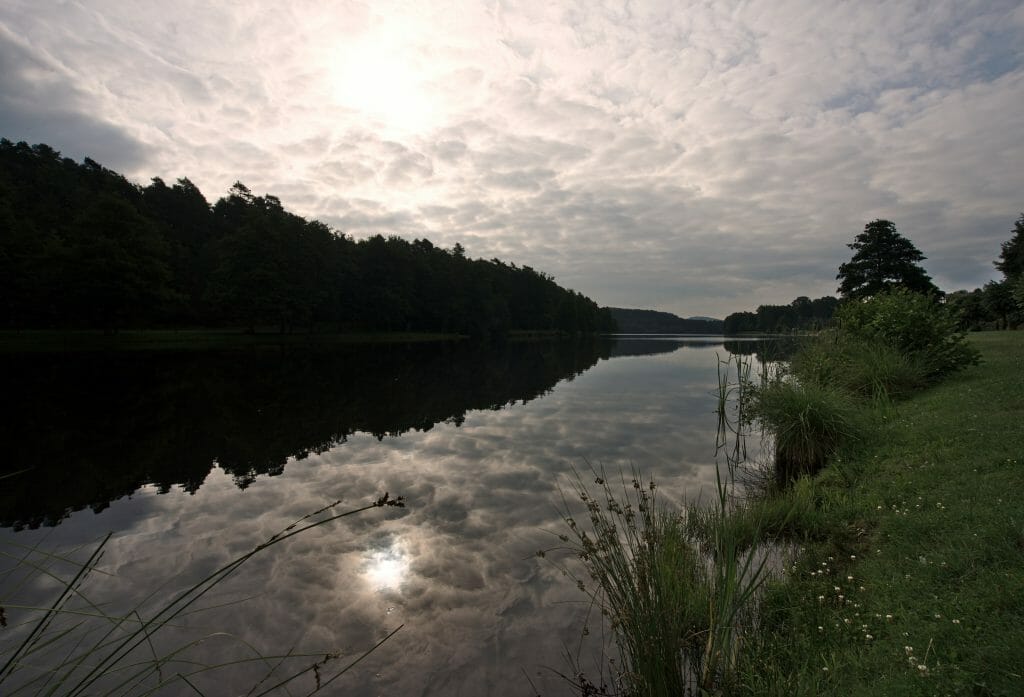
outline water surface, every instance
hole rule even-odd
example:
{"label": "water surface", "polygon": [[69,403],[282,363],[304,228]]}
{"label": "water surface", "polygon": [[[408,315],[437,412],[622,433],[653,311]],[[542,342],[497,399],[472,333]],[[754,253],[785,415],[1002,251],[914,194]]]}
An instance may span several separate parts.
{"label": "water surface", "polygon": [[[247,600],[189,616],[174,640],[226,631],[268,654],[289,650],[357,655],[400,625],[404,627],[364,662],[330,686],[339,694],[487,695],[567,694],[550,669],[569,670],[563,653],[576,650],[586,618],[585,598],[551,559],[538,559],[536,551],[558,543],[560,495],[574,468],[641,469],[669,501],[698,496],[715,478],[716,356],[728,353],[720,338],[625,337],[614,340],[510,344],[485,348],[461,344],[355,347],[329,351],[253,350],[219,353],[110,353],[7,356],[14,414],[2,425],[8,472],[29,470],[3,480],[0,503],[0,546],[9,552],[28,544],[56,550],[91,545],[108,531],[113,533],[101,565],[85,587],[91,599],[128,607],[163,582],[180,588],[331,501],[342,500],[338,510],[360,506],[384,493],[405,496],[407,507],[377,509],[304,533],[252,559],[203,605]],[[246,654],[238,640],[218,634],[201,647],[204,656]],[[253,678],[232,676],[233,691],[244,695]],[[37,585],[17,591],[44,601],[47,588]],[[594,631],[583,652],[589,658],[599,650]],[[13,592],[10,576],[0,578],[2,598]],[[746,351],[753,344],[730,344],[728,349]]]}

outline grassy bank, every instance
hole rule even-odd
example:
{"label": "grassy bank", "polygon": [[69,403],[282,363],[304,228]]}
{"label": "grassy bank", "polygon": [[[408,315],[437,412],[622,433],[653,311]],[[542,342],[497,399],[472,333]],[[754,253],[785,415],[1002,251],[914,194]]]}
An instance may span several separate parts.
{"label": "grassy bank", "polygon": [[804,552],[766,592],[761,606],[760,627],[742,654],[734,693],[758,695],[1024,695],[1024,486],[1024,333],[990,333],[971,336],[971,343],[982,352],[983,363],[956,374],[879,415],[880,425],[852,447],[845,447],[812,482],[817,505],[814,534],[802,542]]}

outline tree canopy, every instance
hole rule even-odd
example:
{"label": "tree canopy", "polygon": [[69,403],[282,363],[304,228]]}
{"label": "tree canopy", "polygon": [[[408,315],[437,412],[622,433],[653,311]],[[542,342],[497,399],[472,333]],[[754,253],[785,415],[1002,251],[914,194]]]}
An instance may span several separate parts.
{"label": "tree canopy", "polygon": [[427,241],[375,235],[358,242],[316,220],[311,221],[286,210],[275,195],[256,196],[239,181],[212,206],[186,177],[170,186],[158,177],[143,188],[87,158],[81,165],[45,145],[30,146],[0,138],[0,327],[21,328],[225,327],[287,331],[418,331],[493,336],[513,331],[603,332],[615,329],[611,313],[580,293],[559,286],[549,274],[502,261],[470,258],[460,243],[448,251]]}
{"label": "tree canopy", "polygon": [[1002,244],[999,259],[994,262],[997,269],[1001,271],[1008,279],[1014,279],[1024,274],[1024,213],[1022,213],[1015,223],[1011,238]]}
{"label": "tree canopy", "polygon": [[837,277],[840,282],[838,292],[843,299],[864,299],[895,288],[902,288],[927,295],[940,293],[939,289],[933,284],[931,278],[919,264],[926,258],[913,244],[910,240],[902,236],[890,220],[874,220],[866,225],[864,231],[856,236],[855,241],[847,246],[855,252],[850,261],[840,265]]}
{"label": "tree canopy", "polygon": [[761,305],[753,312],[746,311],[733,313],[727,316],[724,321],[724,333],[729,336],[747,332],[768,333],[788,332],[798,330],[815,330],[826,326],[835,312],[839,302],[835,297],[827,296],[812,300],[805,296],[800,296],[787,305]]}

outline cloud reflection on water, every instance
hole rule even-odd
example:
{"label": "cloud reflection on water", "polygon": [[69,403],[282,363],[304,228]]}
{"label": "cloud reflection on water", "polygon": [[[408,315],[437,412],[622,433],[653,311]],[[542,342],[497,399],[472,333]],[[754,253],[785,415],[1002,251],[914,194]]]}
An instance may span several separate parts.
{"label": "cloud reflection on water", "polygon": [[[385,491],[406,497],[407,509],[375,509],[310,531],[252,560],[218,592],[218,597],[258,596],[240,605],[205,612],[194,622],[205,628],[225,627],[268,653],[290,646],[354,656],[403,623],[404,628],[338,684],[345,694],[458,695],[519,695],[529,689],[524,670],[545,695],[565,693],[564,687],[543,665],[565,670],[563,651],[578,644],[586,613],[585,596],[552,564],[535,558],[536,551],[557,542],[551,533],[561,531],[559,486],[566,488],[573,469],[604,466],[612,473],[636,466],[655,479],[667,499],[694,497],[714,479],[715,357],[708,349],[682,348],[670,354],[608,360],[539,398],[506,408],[469,410],[460,426],[449,422],[383,439],[359,432],[321,453],[288,461],[279,477],[258,477],[241,492],[228,474],[216,468],[194,494],[155,495],[152,486],[98,515],[79,511],[52,533],[53,541],[76,538],[79,524],[95,532],[127,505],[139,517],[121,520],[107,557],[115,578],[92,590],[109,599],[131,597],[137,588],[179,569],[186,577],[211,570],[254,546],[326,502],[342,498],[340,509],[357,507]],[[42,536],[33,530],[20,539]]]}

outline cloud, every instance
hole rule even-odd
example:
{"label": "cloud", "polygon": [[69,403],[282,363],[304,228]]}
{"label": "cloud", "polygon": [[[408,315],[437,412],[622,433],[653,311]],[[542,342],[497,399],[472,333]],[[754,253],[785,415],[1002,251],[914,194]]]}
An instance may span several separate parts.
{"label": "cloud", "polygon": [[13,140],[45,141],[74,156],[87,154],[136,178],[188,176],[214,199],[239,178],[256,191],[276,193],[288,207],[359,235],[381,232],[463,244],[471,256],[496,257],[542,269],[606,305],[655,307],[688,315],[748,310],[750,299],[776,303],[833,290],[836,265],[847,258],[846,246],[871,218],[888,217],[928,256],[926,267],[945,288],[979,285],[995,275],[991,263],[1020,209],[1022,130],[1024,16],[1017,1],[813,4],[807,0],[758,0],[735,7],[696,3],[571,3],[477,5],[436,3],[399,11],[392,3],[321,3],[157,6],[94,1],[47,13],[28,1],[9,2],[0,12],[5,72],[0,127]]}
{"label": "cloud", "polygon": [[88,101],[80,90],[68,87],[64,79],[67,73],[67,67],[43,52],[38,51],[0,24],[0,63],[6,67],[0,73],[0,134],[9,139],[34,143],[45,142],[66,155],[80,159],[88,156],[111,168],[132,169],[144,163],[151,154],[150,149],[124,129],[87,113]]}

